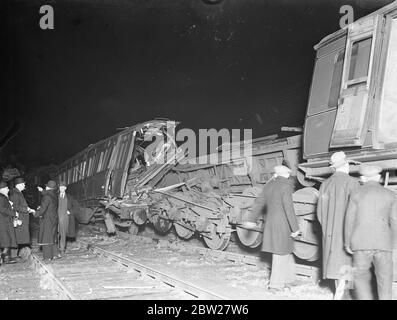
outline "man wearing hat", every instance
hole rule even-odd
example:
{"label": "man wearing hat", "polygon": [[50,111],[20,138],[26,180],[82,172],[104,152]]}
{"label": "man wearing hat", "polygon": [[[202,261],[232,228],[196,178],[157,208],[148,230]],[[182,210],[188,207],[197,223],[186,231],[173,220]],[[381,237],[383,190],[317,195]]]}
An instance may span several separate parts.
{"label": "man wearing hat", "polygon": [[331,176],[322,183],[319,192],[319,197],[317,205],[317,216],[322,228],[322,240],[323,266],[322,270],[324,279],[331,279],[335,280],[335,292],[339,285],[343,285],[342,281],[337,281],[342,278],[341,270],[345,266],[352,266],[352,261],[351,256],[345,251],[343,240],[345,215],[349,200],[352,194],[359,186],[359,182],[355,179],[349,176],[350,167],[344,151],[334,153],[331,157],[330,164],[334,172]]}
{"label": "man wearing hat", "polygon": [[49,180],[46,185],[46,189],[42,191],[41,203],[38,209],[35,214],[36,217],[40,217],[40,227],[39,231],[38,244],[42,246],[43,250],[43,256],[44,260],[49,260],[56,259],[61,257],[56,242],[57,236],[58,216],[57,212],[58,200],[56,192],[57,185],[55,181]]}
{"label": "man wearing hat", "polygon": [[397,199],[393,192],[380,185],[381,171],[381,167],[363,165],[360,169],[361,178],[364,183],[352,196],[346,215],[345,228],[345,245],[346,251],[353,255],[354,277],[354,286],[356,295],[358,299],[368,300],[373,299],[371,284],[371,267],[374,266],[377,284],[378,298],[382,300],[392,300],[393,266],[392,250],[396,247],[392,240],[397,234]]}
{"label": "man wearing hat", "polygon": [[[29,208],[23,194],[22,193],[25,189],[25,181],[22,177],[18,177],[14,179],[14,183],[15,187],[10,191],[10,199],[13,203],[13,207],[16,212],[21,223],[15,227],[16,241],[19,247],[24,246],[29,246],[31,241],[30,237],[29,224],[29,214],[36,211],[30,208]],[[13,252],[11,256],[17,256],[17,252]],[[15,248],[11,251],[17,251]]]}
{"label": "man wearing hat", "polygon": [[255,200],[253,211],[254,216],[260,217],[262,214],[266,214],[265,224],[263,232],[262,251],[272,253],[272,268],[268,288],[273,291],[280,290],[294,282],[295,278],[294,269],[294,259],[292,254],[294,243],[294,238],[298,236],[300,232],[297,219],[294,211],[292,195],[293,190],[291,181],[289,179],[291,171],[287,166],[279,165],[274,168],[275,176],[264,187],[262,192],[259,197]]}
{"label": "man wearing hat", "polygon": [[15,211],[12,207],[12,202],[10,202],[8,197],[9,189],[7,183],[3,181],[0,181],[0,246],[3,250],[1,254],[0,263],[1,265],[3,262],[8,263],[13,263],[17,262],[13,259],[10,259],[9,253],[10,248],[14,248],[17,246],[14,227],[13,224],[13,220],[16,215]]}
{"label": "man wearing hat", "polygon": [[67,194],[66,191],[67,187],[65,182],[61,182],[59,186],[58,209],[58,216],[59,224],[58,228],[59,236],[59,246],[61,253],[65,253],[66,247],[66,243],[67,237],[72,238],[76,237],[76,229],[74,212],[76,209],[76,202],[71,195]]}

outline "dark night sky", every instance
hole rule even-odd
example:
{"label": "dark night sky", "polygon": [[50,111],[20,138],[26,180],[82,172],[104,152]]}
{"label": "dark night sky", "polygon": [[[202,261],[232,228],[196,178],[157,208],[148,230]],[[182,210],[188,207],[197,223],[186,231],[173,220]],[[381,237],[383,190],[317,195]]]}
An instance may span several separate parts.
{"label": "dark night sky", "polygon": [[[21,125],[21,130],[3,152],[3,158],[14,160],[29,166],[60,162],[94,142],[115,133],[117,128],[128,126],[157,117],[164,117],[182,121],[181,127],[197,128],[253,128],[255,137],[277,132],[282,125],[301,126],[304,119],[313,67],[314,55],[313,46],[325,36],[339,29],[339,8],[345,4],[353,5],[356,19],[392,2],[379,0],[227,0],[217,5],[209,5],[200,0],[68,0],[61,1],[15,0],[2,2],[1,19],[1,104],[0,135],[4,134],[8,126],[16,119]],[[39,7],[43,4],[52,4],[55,12],[55,29],[44,31],[39,28]],[[265,124],[260,125],[255,118],[259,114]]]}

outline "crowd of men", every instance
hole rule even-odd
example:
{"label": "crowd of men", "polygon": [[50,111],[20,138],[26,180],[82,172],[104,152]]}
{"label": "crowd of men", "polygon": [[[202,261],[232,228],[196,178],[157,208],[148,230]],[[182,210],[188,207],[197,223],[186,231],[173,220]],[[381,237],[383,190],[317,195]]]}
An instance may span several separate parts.
{"label": "crowd of men", "polygon": [[[361,165],[359,170],[361,182],[350,176],[350,164],[344,152],[335,152],[331,158],[330,165],[334,173],[321,184],[317,206],[317,215],[322,231],[322,269],[323,279],[335,280],[335,299],[346,299],[354,297],[358,299],[371,299],[375,297],[371,284],[372,276],[371,269],[373,266],[376,279],[378,299],[392,299],[393,270],[393,251],[397,246],[397,198],[395,194],[381,185],[381,168],[377,166]],[[290,167],[279,165],[274,168],[274,178],[265,185],[261,194],[256,200],[253,210],[256,217],[265,221],[263,233],[262,251],[272,253],[272,267],[268,288],[272,291],[281,291],[295,284],[293,251],[294,241],[301,233],[293,205],[293,188],[290,178]]]}
{"label": "crowd of men", "polygon": [[29,207],[23,194],[25,187],[25,181],[22,177],[18,177],[11,181],[14,187],[10,189],[8,183],[4,181],[0,181],[0,244],[1,252],[0,265],[4,263],[16,263],[22,259],[22,253],[25,248],[31,248],[30,219],[30,214],[39,218],[39,232],[37,240],[37,244],[41,247],[44,260],[49,260],[62,258],[66,251],[66,238],[76,238],[76,228],[75,213],[79,208],[78,204],[70,195],[66,194],[66,183],[59,183],[59,190],[56,182],[51,180],[47,182],[45,189],[37,187],[41,194],[41,199],[40,206],[35,210]]}
{"label": "crowd of men", "polygon": [[[393,251],[397,246],[397,198],[394,193],[381,185],[381,167],[366,165],[360,166],[361,183],[350,175],[350,164],[344,152],[336,152],[331,156],[330,165],[334,173],[321,184],[317,206],[317,217],[322,229],[322,271],[323,279],[335,280],[335,297],[350,296],[350,288],[357,299],[374,299],[374,293],[371,286],[372,278],[371,269],[373,266],[376,278],[378,299],[392,299],[393,269]],[[31,240],[29,229],[29,214],[40,218],[38,242],[42,249],[44,261],[61,258],[65,254],[67,237],[75,238],[76,234],[74,211],[79,210],[78,203],[66,191],[66,183],[60,183],[58,189],[57,182],[49,180],[44,189],[38,187],[41,194],[41,202],[37,210],[30,209],[24,197],[25,181],[19,177],[14,180],[15,187],[10,191],[6,182],[0,180],[0,246],[2,250],[0,263],[15,263],[22,247],[30,246]],[[265,222],[263,232],[262,251],[272,253],[272,266],[268,290],[279,291],[295,284],[294,263],[293,253],[295,240],[300,236],[301,232],[294,210],[293,199],[293,187],[290,179],[291,169],[284,165],[279,165],[274,168],[275,175],[264,187],[254,204],[253,211],[256,217]],[[252,223],[246,222],[246,228],[253,228]]]}

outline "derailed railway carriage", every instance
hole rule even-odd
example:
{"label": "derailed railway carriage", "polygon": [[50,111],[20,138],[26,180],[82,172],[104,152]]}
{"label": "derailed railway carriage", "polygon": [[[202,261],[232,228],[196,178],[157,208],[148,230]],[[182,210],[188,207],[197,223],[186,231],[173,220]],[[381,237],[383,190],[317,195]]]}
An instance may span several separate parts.
{"label": "derailed railway carriage", "polygon": [[319,180],[330,173],[328,163],[331,153],[342,149],[352,159],[356,161],[358,165],[352,167],[352,173],[357,172],[359,163],[371,163],[381,166],[385,172],[385,184],[390,187],[397,182],[396,171],[397,165],[397,1],[377,11],[324,38],[316,47],[316,60],[305,123],[303,151],[303,156],[306,161],[298,166],[308,179]]}
{"label": "derailed railway carriage", "polygon": [[[150,223],[158,233],[166,234],[172,227],[179,238],[187,240],[198,234],[209,248],[220,250],[226,249],[233,231],[237,233],[238,238],[244,246],[254,248],[262,242],[262,229],[264,221],[251,216],[251,207],[263,184],[273,177],[272,169],[276,165],[288,160],[296,176],[298,164],[301,160],[301,135],[280,138],[275,135],[249,141],[252,152],[245,154],[242,148],[228,145],[223,145],[219,153],[211,156],[219,157],[219,162],[212,164],[195,159],[197,164],[190,164],[178,150],[172,134],[177,123],[164,120],[154,120],[128,128],[113,136],[90,146],[59,166],[58,180],[66,181],[70,192],[75,195],[84,208],[77,219],[83,224],[98,219],[104,219],[109,233],[116,232],[115,226],[130,228],[130,232],[136,232],[138,226]],[[294,195],[297,212],[306,231],[296,246],[296,254],[303,259],[316,259],[318,250],[318,238],[315,234],[314,214],[316,198],[310,193],[300,190]],[[154,150],[143,136],[147,134],[164,137]],[[257,228],[247,229],[242,224],[247,221],[258,223]],[[225,161],[220,157],[225,152],[230,152],[231,158]],[[155,159],[166,159],[167,161],[155,161]],[[167,154],[174,155],[166,158]]]}
{"label": "derailed railway carriage", "polygon": [[[165,234],[172,229],[182,239],[187,240],[198,234],[209,248],[221,250],[226,248],[234,231],[244,247],[255,248],[261,243],[264,220],[252,216],[251,207],[262,185],[272,178],[272,167],[288,160],[296,180],[296,190],[293,197],[296,214],[303,234],[295,243],[295,256],[310,261],[318,259],[321,233],[316,217],[317,187],[330,173],[329,160],[332,153],[341,149],[356,162],[351,173],[357,173],[359,163],[369,163],[381,166],[384,170],[384,185],[393,190],[397,184],[397,1],[322,39],[315,47],[316,55],[314,72],[303,134],[284,138],[273,136],[252,140],[252,156],[249,160],[243,152],[233,156],[229,161],[212,164],[182,164],[185,155],[179,152],[170,132],[175,130],[177,123],[164,120],[154,120],[128,128],[109,138],[90,146],[59,167],[59,179],[66,181],[70,185],[69,189],[85,207],[79,218],[80,223],[87,223],[95,218],[104,218],[109,232],[115,232],[115,225],[129,227],[131,232],[136,232],[137,226],[150,224],[160,233]],[[153,150],[144,137],[146,134],[166,138]],[[168,154],[175,155],[163,163],[154,160]],[[257,223],[255,228],[245,228],[247,221]],[[231,146],[223,145],[223,150]]]}

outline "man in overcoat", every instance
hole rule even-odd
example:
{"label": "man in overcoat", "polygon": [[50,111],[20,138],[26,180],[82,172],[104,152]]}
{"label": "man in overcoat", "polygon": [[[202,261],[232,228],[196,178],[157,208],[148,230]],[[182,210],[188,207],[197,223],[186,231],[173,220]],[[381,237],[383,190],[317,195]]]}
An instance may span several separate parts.
{"label": "man in overcoat", "polygon": [[266,215],[264,228],[263,232],[262,251],[272,253],[272,266],[270,279],[268,287],[272,290],[280,290],[295,281],[294,266],[294,259],[292,254],[294,246],[294,238],[298,236],[300,232],[298,222],[294,211],[292,195],[293,191],[292,184],[289,178],[291,170],[287,166],[279,165],[274,168],[275,178],[265,185],[262,192],[255,202],[253,209],[254,215],[258,217],[262,214]]}
{"label": "man in overcoat", "polygon": [[55,181],[49,180],[46,185],[46,190],[43,190],[42,193],[41,203],[35,214],[36,217],[40,217],[40,227],[39,231],[38,244],[42,246],[43,254],[43,260],[49,260],[55,259],[61,257],[59,251],[57,243],[57,238],[58,216],[57,210],[58,204],[58,197],[56,193],[57,185]]}
{"label": "man in overcoat", "polygon": [[322,228],[323,279],[331,279],[335,280],[335,290],[340,285],[338,280],[342,278],[341,271],[343,266],[352,266],[352,261],[351,256],[345,251],[343,237],[345,217],[349,200],[352,194],[359,186],[359,181],[348,175],[350,171],[349,163],[344,152],[336,152],[331,157],[330,163],[334,173],[322,183],[319,192],[319,197],[317,207],[317,216]]}
{"label": "man in overcoat", "polygon": [[345,243],[346,251],[353,255],[354,277],[354,287],[357,298],[361,300],[368,300],[373,299],[371,284],[371,268],[373,264],[376,277],[378,296],[379,300],[392,300],[393,264],[392,250],[396,247],[395,238],[397,234],[397,199],[394,193],[380,185],[381,171],[381,167],[363,165],[360,169],[361,178],[364,183],[352,196],[349,205],[346,216],[345,225]]}
{"label": "man in overcoat", "polygon": [[[25,180],[21,177],[17,177],[14,181],[15,186],[10,192],[9,198],[13,203],[13,207],[22,223],[21,225],[17,225],[15,228],[16,241],[19,248],[23,246],[30,246],[31,238],[30,240],[29,221],[29,214],[35,212],[35,210],[31,209],[28,205],[22,192],[25,190]],[[16,252],[11,255],[13,256],[17,256],[17,252]],[[13,249],[12,251],[16,251],[18,250]]]}
{"label": "man in overcoat", "polygon": [[65,253],[66,247],[67,237],[72,238],[76,238],[76,229],[74,211],[77,210],[76,206],[76,202],[72,196],[66,193],[67,186],[65,182],[61,182],[59,186],[58,207],[58,218],[59,224],[58,228],[59,238],[59,248],[61,253]]}
{"label": "man in overcoat", "polygon": [[15,263],[16,261],[9,256],[10,252],[10,248],[14,248],[17,246],[14,227],[13,224],[13,220],[16,215],[15,211],[12,207],[12,202],[10,202],[8,197],[9,189],[7,183],[3,181],[0,181],[0,248],[2,248],[2,251],[0,260],[0,264],[5,263]]}

